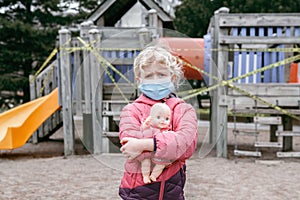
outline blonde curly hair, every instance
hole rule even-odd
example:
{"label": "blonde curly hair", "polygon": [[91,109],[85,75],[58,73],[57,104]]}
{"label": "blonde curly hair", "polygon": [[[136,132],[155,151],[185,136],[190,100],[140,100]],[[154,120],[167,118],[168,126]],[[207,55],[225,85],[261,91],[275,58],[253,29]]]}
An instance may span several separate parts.
{"label": "blonde curly hair", "polygon": [[138,56],[135,58],[134,63],[134,72],[136,77],[141,77],[141,74],[144,73],[143,67],[146,66],[150,65],[152,63],[157,62],[165,65],[170,71],[173,76],[174,74],[176,78],[174,84],[175,86],[179,85],[180,80],[183,78],[182,64],[178,61],[178,59],[169,52],[166,48],[159,46],[149,46],[140,52]]}

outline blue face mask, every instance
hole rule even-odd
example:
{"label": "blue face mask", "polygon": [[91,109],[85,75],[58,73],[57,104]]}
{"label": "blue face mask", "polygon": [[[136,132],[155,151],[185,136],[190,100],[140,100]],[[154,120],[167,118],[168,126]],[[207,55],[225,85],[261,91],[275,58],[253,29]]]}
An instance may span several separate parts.
{"label": "blue face mask", "polygon": [[169,77],[167,78],[152,80],[144,80],[138,87],[141,92],[148,97],[155,100],[159,100],[164,98],[168,96],[171,93],[175,91],[174,85],[171,81],[171,78]]}

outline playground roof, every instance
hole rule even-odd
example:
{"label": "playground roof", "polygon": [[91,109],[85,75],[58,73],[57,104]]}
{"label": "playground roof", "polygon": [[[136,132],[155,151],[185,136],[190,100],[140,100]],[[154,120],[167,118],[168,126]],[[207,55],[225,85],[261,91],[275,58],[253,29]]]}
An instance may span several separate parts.
{"label": "playground roof", "polygon": [[[89,20],[96,24],[100,24],[97,22],[102,19],[101,25],[106,26],[114,26],[115,23],[131,8],[137,3],[137,0],[104,0],[94,12],[92,12],[88,19]],[[171,28],[173,19],[170,15],[166,12],[153,0],[139,0],[140,3],[148,10],[155,9],[159,18],[163,23],[165,28]]]}

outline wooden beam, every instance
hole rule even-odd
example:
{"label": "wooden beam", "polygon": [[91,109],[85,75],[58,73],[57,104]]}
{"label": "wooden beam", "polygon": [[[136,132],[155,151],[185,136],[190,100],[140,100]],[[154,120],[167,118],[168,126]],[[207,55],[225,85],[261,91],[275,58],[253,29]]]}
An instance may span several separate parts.
{"label": "wooden beam", "polygon": [[234,155],[237,156],[250,156],[257,157],[261,157],[261,152],[257,151],[250,151],[238,150],[234,150]]}
{"label": "wooden beam", "polygon": [[255,142],[254,146],[257,147],[261,147],[276,148],[282,148],[283,144],[282,146],[282,143],[278,142]]}
{"label": "wooden beam", "polygon": [[[249,108],[247,109],[253,109],[257,106],[257,107],[262,108],[270,108],[269,104],[278,105],[276,106],[290,107],[299,108],[299,103],[300,97],[291,97],[287,96],[277,97],[261,97],[261,99],[262,99],[268,103],[268,104],[258,101],[257,100],[257,105],[255,103],[254,99],[251,98],[246,96],[226,96],[225,98],[221,97],[220,101],[224,99],[224,103],[222,104],[227,104],[227,105],[229,109],[233,109],[233,100],[235,100],[235,107],[237,110]],[[277,113],[277,110],[273,112]],[[296,109],[295,112],[297,112]]]}
{"label": "wooden beam", "polygon": [[134,61],[134,58],[107,58],[109,59],[105,59],[113,65],[132,65]]}
{"label": "wooden beam", "polygon": [[291,157],[295,157],[299,158],[300,156],[300,152],[277,152],[277,157],[284,158]]}
{"label": "wooden beam", "polygon": [[271,13],[247,14],[244,13],[240,14],[220,14],[219,26],[223,28],[224,27],[262,27],[281,26],[300,26],[300,22],[299,13]]}
{"label": "wooden beam", "polygon": [[255,116],[253,119],[255,123],[261,124],[274,125],[280,125],[282,123],[281,118],[282,117],[261,117]]}
{"label": "wooden beam", "polygon": [[[235,83],[233,85],[246,91],[251,94],[255,95],[264,96],[297,96],[300,100],[299,94],[300,96],[300,84],[277,83],[255,83],[239,84]],[[238,91],[234,89],[230,88],[228,91],[228,95],[240,95],[238,96],[244,95]]]}
{"label": "wooden beam", "polygon": [[289,136],[298,136],[299,137],[300,136],[300,132],[290,131],[276,131],[276,136],[280,137]]}
{"label": "wooden beam", "polygon": [[286,37],[268,37],[250,36],[234,36],[222,35],[224,36],[220,36],[220,43],[223,44],[295,44],[300,43],[300,37],[292,37],[294,36]]}
{"label": "wooden beam", "polygon": [[[249,108],[250,109],[245,109],[245,106],[241,106],[241,109],[231,109],[232,114],[234,111],[237,114],[269,114],[274,114],[278,115],[283,113],[281,111],[270,108],[265,108],[267,109],[261,108],[255,109],[255,107]],[[300,109],[284,109],[289,113],[295,115],[300,115]]]}

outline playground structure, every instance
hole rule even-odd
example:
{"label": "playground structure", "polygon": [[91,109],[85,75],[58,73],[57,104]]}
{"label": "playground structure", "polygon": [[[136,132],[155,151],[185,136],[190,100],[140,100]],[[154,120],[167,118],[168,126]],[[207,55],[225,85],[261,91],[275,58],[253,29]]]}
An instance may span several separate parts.
{"label": "playground structure", "polygon": [[60,111],[60,106],[58,100],[58,90],[57,66],[55,62],[53,62],[43,71],[36,76],[30,76],[30,90],[31,101],[27,103],[18,106],[5,112],[0,114],[0,119],[1,123],[0,128],[0,150],[11,150],[20,147],[30,140],[31,142],[36,144],[42,140],[48,139],[58,128],[62,126],[62,119]]}
{"label": "playground structure", "polygon": [[[183,97],[187,99],[209,90],[212,99],[211,110],[211,118],[216,119],[215,123],[211,123],[210,136],[210,142],[216,145],[218,157],[227,157],[227,127],[228,109],[235,114],[242,113],[252,113],[256,125],[260,123],[271,125],[271,142],[263,143],[268,147],[283,148],[278,152],[278,156],[297,156],[298,152],[292,152],[292,137],[300,135],[295,132],[291,133],[293,119],[298,120],[299,108],[299,84],[289,84],[289,69],[291,63],[296,63],[300,56],[292,55],[298,50],[292,47],[299,42],[299,21],[296,14],[283,14],[279,15],[265,14],[232,14],[216,13],[212,19],[211,28],[202,41],[200,48],[204,46],[202,53],[201,64],[195,67],[200,74],[199,78],[207,80],[207,88],[199,88],[190,95]],[[91,84],[91,91],[97,91],[96,94],[91,95],[92,101],[90,116],[85,120],[83,114],[83,121],[97,121],[95,126],[91,124],[87,127],[93,127],[93,135],[88,138],[93,138],[89,143],[94,153],[110,152],[110,143],[114,138],[118,141],[117,123],[121,108],[128,103],[131,97],[136,97],[138,91],[131,85],[121,85],[117,87],[113,84],[109,85],[105,80],[109,76],[102,71],[95,72],[91,70],[92,80],[96,85]],[[123,44],[121,34],[116,37],[105,38],[105,29],[91,28],[89,32],[89,44],[93,45],[92,51],[98,48],[107,49],[111,48],[115,50],[125,48],[117,46]],[[144,29],[139,30],[139,37],[134,40],[139,42],[140,48],[151,42],[151,35],[157,35],[151,25],[148,30]],[[98,65],[97,70],[105,70],[106,63],[93,52],[89,62],[94,63],[92,66]],[[117,68],[119,64],[125,64],[116,62],[116,57],[110,58],[106,55],[130,55],[125,53],[109,53],[104,51],[100,53],[107,60],[111,59],[111,63]],[[61,33],[61,45],[71,38],[69,32],[64,29]],[[124,92],[127,100],[121,99],[120,95],[114,99],[111,95],[115,89]],[[234,154],[257,156],[258,152],[244,152],[236,149]],[[277,136],[283,137],[283,144],[278,145]],[[193,68],[194,64],[191,59],[185,65]],[[276,128],[282,124],[284,130],[281,134]],[[161,40],[177,40],[163,36]],[[287,19],[296,19],[286,26]],[[257,141],[255,145],[260,147],[265,146]],[[128,50],[138,46],[126,46]],[[126,45],[133,43],[127,38]],[[116,72],[112,66],[108,69]],[[96,97],[103,100],[101,104]],[[179,49],[185,49],[181,44]],[[129,70],[122,71],[123,75]],[[103,114],[97,113],[101,109]],[[138,53],[134,52],[132,58]],[[173,46],[174,50],[179,46]],[[188,60],[182,56],[182,60]],[[273,22],[270,28],[270,21]],[[63,60],[70,60],[68,57]],[[102,79],[100,74],[104,74]],[[240,131],[235,130],[235,134]],[[226,82],[229,78],[233,79]],[[128,76],[133,78],[132,74]],[[262,115],[267,117],[258,117]],[[98,134],[101,129],[102,133]],[[110,95],[111,99],[107,99]]]}
{"label": "playground structure", "polygon": [[[120,28],[98,27],[89,22],[81,23],[79,33],[64,28],[59,31],[59,50],[56,55],[58,59],[36,77],[36,81],[32,85],[32,99],[48,94],[57,87],[59,88],[59,102],[62,109],[54,114],[50,123],[54,120],[56,125],[63,121],[64,127],[64,137],[65,155],[74,154],[74,143],[76,126],[82,126],[83,132],[79,133],[86,148],[93,153],[114,152],[118,141],[118,118],[122,107],[139,95],[134,82],[132,67],[133,60],[147,44],[159,41],[168,45],[179,59],[183,60],[185,65],[185,76],[191,80],[205,80],[207,87],[197,89],[191,94],[183,98],[187,99],[205,92],[209,92],[211,97],[211,118],[215,119],[210,128],[210,142],[216,145],[217,157],[227,157],[227,128],[228,110],[235,114],[243,113],[252,114],[256,124],[262,123],[271,125],[271,143],[264,144],[273,148],[277,143],[277,136],[284,138],[280,148],[289,154],[279,151],[277,156],[297,156],[298,152],[292,152],[292,137],[300,134],[292,131],[292,119],[298,120],[300,88],[297,77],[294,84],[290,84],[290,63],[297,65],[300,56],[292,55],[300,51],[293,46],[300,43],[300,22],[296,14],[239,14],[217,13],[213,16],[208,34],[202,39],[168,37],[161,27],[157,27],[157,17],[154,11],[148,17],[153,23],[144,28]],[[33,136],[33,141],[37,141],[47,134],[48,125],[47,120]],[[259,151],[247,152],[235,149],[236,155],[244,155],[257,156],[261,155]],[[277,131],[277,127],[282,124],[284,128],[283,132]],[[237,126],[234,131],[235,136],[241,135]],[[260,114],[268,117],[261,119]]]}
{"label": "playground structure", "polygon": [[[179,55],[186,60],[190,60],[189,65],[197,65],[197,69],[188,68],[185,64],[185,76],[189,79],[201,78],[200,73],[196,70],[203,67],[203,54],[198,53],[203,50],[204,43],[202,39],[180,38],[173,38],[165,37],[157,38],[158,33],[163,31],[159,28],[152,26],[139,29],[129,29],[107,28],[94,27],[89,23],[83,23],[80,29],[80,37],[72,37],[72,33],[68,30],[60,30],[60,55],[61,77],[66,79],[62,83],[62,101],[64,104],[68,102],[68,106],[62,105],[64,121],[68,121],[68,127],[63,130],[68,131],[65,135],[71,146],[67,147],[65,154],[72,154],[73,138],[72,130],[76,129],[76,124],[80,124],[83,128],[82,139],[85,147],[94,153],[109,152],[114,152],[119,151],[118,130],[119,115],[123,106],[137,97],[138,93],[134,77],[132,64],[134,59],[143,48],[150,43],[162,43],[172,49],[174,54]],[[180,50],[178,45],[183,41],[185,42],[184,46],[180,45],[188,50],[189,55],[185,52]],[[69,55],[68,50],[77,47],[82,50]],[[75,117],[75,126],[72,126],[73,114]],[[72,81],[65,75],[72,74]],[[71,103],[69,95],[73,96]],[[193,46],[195,52],[191,51]],[[69,112],[73,109],[73,113]]]}
{"label": "playground structure", "polygon": [[[222,157],[227,157],[227,128],[228,110],[231,110],[234,114],[243,113],[252,113],[255,126],[261,123],[271,125],[270,132],[270,142],[263,143],[257,142],[253,145],[258,148],[254,152],[242,151],[238,150],[236,143],[235,155],[254,156],[260,156],[259,147],[273,147],[278,148],[277,157],[298,157],[300,153],[292,151],[292,138],[300,134],[292,130],[294,121],[299,122],[299,84],[289,84],[290,64],[298,62],[300,57],[298,53],[299,49],[295,48],[300,41],[300,25],[299,14],[238,14],[216,13],[212,19],[210,28],[212,54],[210,67],[211,71],[210,85],[218,85],[216,89],[211,91],[212,103],[212,110],[211,117],[217,122],[211,124],[211,132],[212,142],[216,142],[217,156]],[[239,137],[244,134],[236,127],[234,134]],[[279,124],[283,124],[283,132],[278,132],[277,128]],[[278,145],[277,137],[283,137],[283,144]],[[255,136],[259,133],[255,131],[249,134]],[[215,63],[217,67],[212,67]],[[298,77],[298,74],[292,76]],[[258,117],[262,115],[266,117]]]}
{"label": "playground structure", "polygon": [[[34,144],[45,138],[49,137],[63,122],[64,126],[65,155],[69,155],[74,153],[74,136],[75,128],[74,124],[81,124],[83,127],[83,133],[78,133],[82,139],[85,147],[94,153],[109,152],[112,145],[111,141],[115,140],[117,128],[115,123],[122,107],[137,94],[132,68],[133,61],[143,47],[153,41],[158,39],[158,35],[164,32],[163,27],[156,27],[161,24],[155,11],[151,10],[149,13],[150,26],[146,28],[111,28],[103,27],[99,30],[90,22],[85,22],[81,24],[78,37],[71,37],[71,31],[64,29],[60,31],[60,44],[59,49],[54,50],[38,72],[30,77],[31,97],[32,101],[18,108],[19,111],[6,112],[2,114],[3,118],[9,118],[11,122],[1,125],[1,138],[7,137],[11,127],[20,126],[19,132],[16,132],[13,140],[27,139],[32,135],[31,139]],[[184,46],[187,47],[197,49],[196,53],[189,51],[189,55],[185,52],[178,48],[177,40],[182,43],[183,40],[179,38],[172,38],[162,41],[168,46],[176,48],[175,54],[190,59],[195,58],[198,62],[191,61],[192,65],[196,65],[201,68],[203,56],[197,52],[203,47],[203,39],[183,39],[189,44]],[[54,107],[47,111],[54,113],[50,118],[46,120],[43,113],[39,115],[35,125],[31,125],[26,133],[26,138],[20,128],[27,128],[21,124],[26,123],[30,117],[47,106],[50,102]],[[57,98],[57,102],[50,101],[49,98],[41,97],[49,94],[58,87],[59,92],[54,92]],[[190,69],[185,71],[185,76],[194,79],[195,74],[199,74],[196,70]],[[126,84],[117,81],[126,73],[128,79]],[[29,107],[25,118],[23,107]],[[48,66],[45,66],[56,56],[57,59]],[[13,149],[20,146],[14,145],[8,148]],[[63,109],[55,112],[61,105]],[[18,117],[13,119],[10,113]],[[8,149],[4,146],[0,146],[0,149]],[[115,92],[116,88],[121,90]],[[92,45],[98,48],[93,49]],[[22,118],[21,122],[17,118]],[[33,131],[38,127],[36,132]]]}

